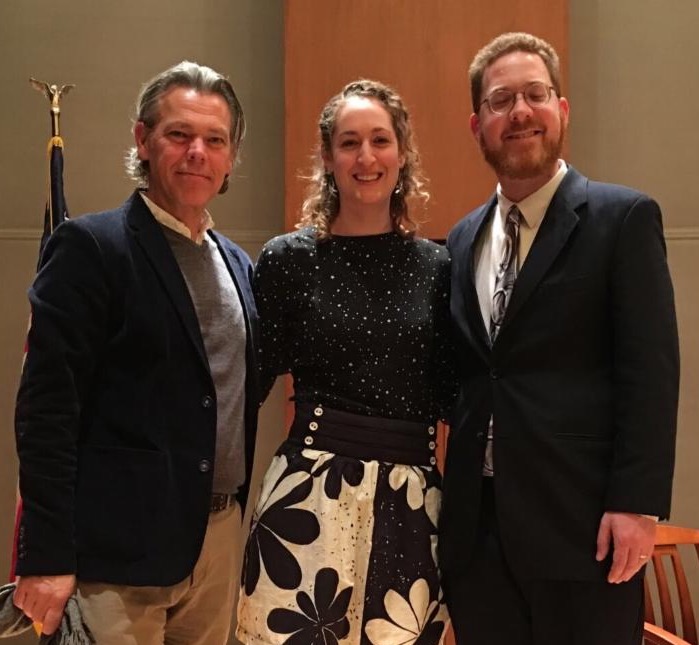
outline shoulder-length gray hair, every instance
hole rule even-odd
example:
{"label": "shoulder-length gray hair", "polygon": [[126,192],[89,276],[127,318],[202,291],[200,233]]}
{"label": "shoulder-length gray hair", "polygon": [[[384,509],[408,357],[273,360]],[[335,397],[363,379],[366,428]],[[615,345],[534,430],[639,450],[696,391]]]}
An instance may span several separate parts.
{"label": "shoulder-length gray hair", "polygon": [[[135,122],[143,122],[148,129],[155,127],[159,119],[159,100],[171,87],[181,87],[195,90],[201,93],[217,94],[223,98],[228,106],[231,116],[231,145],[237,153],[245,136],[246,124],[242,107],[229,80],[211,68],[188,61],[182,62],[162,72],[144,84],[136,101],[136,113]],[[141,160],[134,145],[126,154],[125,161],[127,175],[144,188],[148,183],[149,164],[147,160]]]}

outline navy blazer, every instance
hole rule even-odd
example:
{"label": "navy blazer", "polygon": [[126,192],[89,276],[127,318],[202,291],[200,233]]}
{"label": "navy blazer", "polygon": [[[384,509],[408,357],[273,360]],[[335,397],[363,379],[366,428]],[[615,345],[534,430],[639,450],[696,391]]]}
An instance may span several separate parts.
{"label": "navy blazer", "polygon": [[440,532],[440,566],[447,576],[467,565],[477,525],[485,441],[490,415],[495,421],[494,455],[496,508],[505,554],[512,567],[525,577],[590,580],[605,578],[610,563],[595,562],[596,536],[602,514],[608,510],[668,516],[670,504],[678,394],[679,366],[677,326],[659,207],[652,199],[628,188],[590,181],[570,167],[552,200],[516,281],[500,333],[491,348],[478,301],[474,273],[475,243],[494,213],[495,196],[456,225],[447,239],[452,259],[452,309],[460,368],[460,390],[448,444]]}
{"label": "navy blazer", "polygon": [[[29,292],[32,314],[27,353],[16,406],[16,429],[23,508],[18,538],[17,575],[76,573],[79,579],[118,584],[167,586],[189,576],[199,556],[209,516],[216,434],[216,395],[195,311],[183,276],[160,226],[137,192],[118,209],[82,217],[60,225],[47,244],[35,282]],[[244,312],[247,333],[245,435],[246,482],[238,498],[245,505],[252,465],[259,400],[255,356],[257,317],[250,285],[252,266],[246,254],[226,238],[210,230],[234,280]]]}

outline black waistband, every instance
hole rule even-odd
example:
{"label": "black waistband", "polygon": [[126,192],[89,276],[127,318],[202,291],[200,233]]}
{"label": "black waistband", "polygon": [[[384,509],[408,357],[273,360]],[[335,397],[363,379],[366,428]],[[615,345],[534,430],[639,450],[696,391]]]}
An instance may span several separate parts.
{"label": "black waistband", "polygon": [[374,460],[411,465],[423,465],[427,466],[436,464],[434,453],[436,445],[436,424],[392,419],[355,414],[318,405],[299,403],[296,407],[294,420],[289,435],[289,441],[311,449],[323,450],[367,461]]}

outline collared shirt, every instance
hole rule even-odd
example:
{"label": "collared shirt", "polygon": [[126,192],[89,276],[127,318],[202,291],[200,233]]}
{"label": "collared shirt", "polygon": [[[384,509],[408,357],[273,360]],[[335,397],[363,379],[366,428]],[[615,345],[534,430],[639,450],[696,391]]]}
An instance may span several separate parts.
{"label": "collared shirt", "polygon": [[[505,218],[510,208],[514,203],[504,196],[499,183],[496,190],[497,200],[494,214],[477,243],[474,260],[475,279],[480,308],[486,330],[490,329],[493,296],[497,272],[505,237]],[[519,240],[517,260],[519,269],[524,263],[551,201],[567,171],[567,166],[563,160],[559,160],[559,168],[555,175],[543,186],[517,204],[522,216],[519,229]],[[483,476],[492,476],[494,472],[492,445],[494,433],[492,414],[489,423],[483,469]]]}
{"label": "collared shirt", "polygon": [[180,234],[193,241],[198,245],[202,244],[207,231],[215,226],[215,224],[209,212],[205,210],[202,216],[201,224],[196,237],[192,237],[190,229],[182,222],[160,207],[147,197],[146,193],[141,190],[140,195],[158,223]]}
{"label": "collared shirt", "polygon": [[[481,313],[487,330],[489,330],[496,276],[505,232],[505,217],[513,203],[503,195],[501,187],[499,183],[496,190],[497,202],[494,214],[477,243],[474,259],[475,279]],[[559,160],[559,168],[556,174],[543,186],[517,204],[522,216],[519,230],[518,271],[525,261],[549,205],[567,171],[567,166],[563,160]]]}

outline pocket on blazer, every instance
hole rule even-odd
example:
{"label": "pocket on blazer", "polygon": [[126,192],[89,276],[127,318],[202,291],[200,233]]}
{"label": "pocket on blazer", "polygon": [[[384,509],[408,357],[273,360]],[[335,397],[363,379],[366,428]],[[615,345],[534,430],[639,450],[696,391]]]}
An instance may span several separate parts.
{"label": "pocket on blazer", "polygon": [[556,433],[555,436],[558,439],[577,441],[611,442],[613,440],[606,435],[582,433]]}
{"label": "pocket on blazer", "polygon": [[564,293],[578,291],[587,289],[591,287],[595,284],[595,274],[584,274],[570,277],[555,277],[542,281],[539,285],[539,290],[548,293],[559,292]]}
{"label": "pocket on blazer", "polygon": [[164,493],[163,484],[165,476],[165,455],[157,451],[103,446],[83,446],[79,455],[76,494],[76,536],[78,551],[95,556],[128,562],[140,559],[146,555],[151,547],[152,529]]}

